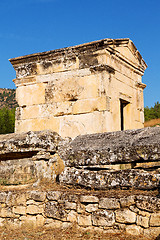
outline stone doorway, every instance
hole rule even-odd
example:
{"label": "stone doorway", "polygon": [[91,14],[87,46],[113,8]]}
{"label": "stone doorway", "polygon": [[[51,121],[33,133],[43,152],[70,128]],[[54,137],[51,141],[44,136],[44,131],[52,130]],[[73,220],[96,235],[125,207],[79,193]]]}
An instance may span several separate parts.
{"label": "stone doorway", "polygon": [[120,100],[120,121],[121,131],[125,130],[125,123],[126,117],[125,110],[126,106],[130,103],[128,101],[121,99]]}

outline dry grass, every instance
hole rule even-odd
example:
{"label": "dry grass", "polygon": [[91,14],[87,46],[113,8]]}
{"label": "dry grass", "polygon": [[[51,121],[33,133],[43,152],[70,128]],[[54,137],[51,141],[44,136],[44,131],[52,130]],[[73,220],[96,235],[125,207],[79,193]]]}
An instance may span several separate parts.
{"label": "dry grass", "polygon": [[155,126],[160,124],[160,118],[158,119],[153,119],[144,123],[144,127],[150,127]]}
{"label": "dry grass", "polygon": [[[36,229],[23,229],[25,228],[10,230],[12,229],[2,228],[0,230],[0,240],[37,240],[88,240],[115,240],[139,240],[137,239],[146,240],[151,240],[151,238],[149,238],[142,236],[135,236],[127,235],[124,233],[119,234],[115,234],[93,231],[84,231],[80,230],[75,227],[74,227],[63,230],[61,229],[46,229],[42,228]],[[153,237],[152,240],[154,239]]]}

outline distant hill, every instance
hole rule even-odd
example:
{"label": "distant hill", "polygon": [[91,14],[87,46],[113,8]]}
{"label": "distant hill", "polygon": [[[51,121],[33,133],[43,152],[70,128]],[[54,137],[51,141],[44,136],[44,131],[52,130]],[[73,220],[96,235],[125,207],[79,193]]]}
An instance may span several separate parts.
{"label": "distant hill", "polygon": [[4,108],[5,107],[11,109],[16,107],[17,105],[16,99],[15,96],[15,89],[12,89],[0,88],[0,109]]}

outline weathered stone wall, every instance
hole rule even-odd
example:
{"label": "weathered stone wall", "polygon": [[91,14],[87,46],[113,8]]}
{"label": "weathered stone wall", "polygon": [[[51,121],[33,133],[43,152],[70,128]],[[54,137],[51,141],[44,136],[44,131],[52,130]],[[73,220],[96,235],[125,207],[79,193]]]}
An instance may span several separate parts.
{"label": "weathered stone wall", "polygon": [[0,135],[0,226],[6,226],[19,227],[26,224],[35,227],[41,226],[52,227],[67,227],[75,223],[78,227],[113,232],[125,231],[131,234],[146,234],[146,236],[158,236],[160,233],[160,207],[159,190],[160,168],[160,128],[157,127],[135,130],[79,136],[74,139],[68,138],[62,139],[57,133],[50,131],[29,132],[21,134]]}
{"label": "weathered stone wall", "polygon": [[99,41],[43,53],[34,54],[10,60],[16,71],[16,78],[14,81],[17,87],[16,94],[18,105],[16,116],[16,132],[34,131],[48,129],[55,131],[63,137],[74,137],[83,134],[87,134],[121,130],[121,111],[120,109],[121,101],[126,104],[123,110],[124,120],[124,129],[134,129],[143,127],[143,90],[145,87],[141,79],[147,66],[131,40],[127,39],[105,39]]}
{"label": "weathered stone wall", "polygon": [[26,225],[32,227],[39,227],[44,226],[48,228],[65,228],[75,224],[82,229],[86,228],[90,230],[104,231],[113,233],[117,232],[126,231],[127,234],[138,235],[143,234],[152,239],[160,234],[160,199],[156,197],[141,195],[133,195],[122,197],[109,197],[95,193],[85,194],[78,192],[71,193],[70,191],[43,191],[34,190],[26,192],[14,191],[0,192],[0,226],[5,226],[15,228],[22,227]]}

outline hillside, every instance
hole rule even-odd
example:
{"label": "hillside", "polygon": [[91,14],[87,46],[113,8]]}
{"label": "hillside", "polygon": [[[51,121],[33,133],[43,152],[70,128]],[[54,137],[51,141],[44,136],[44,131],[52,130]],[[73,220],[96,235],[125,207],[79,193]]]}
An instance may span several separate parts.
{"label": "hillside", "polygon": [[17,105],[16,99],[15,96],[15,89],[12,89],[0,88],[0,109],[2,109],[4,107],[11,109],[16,107]]}

